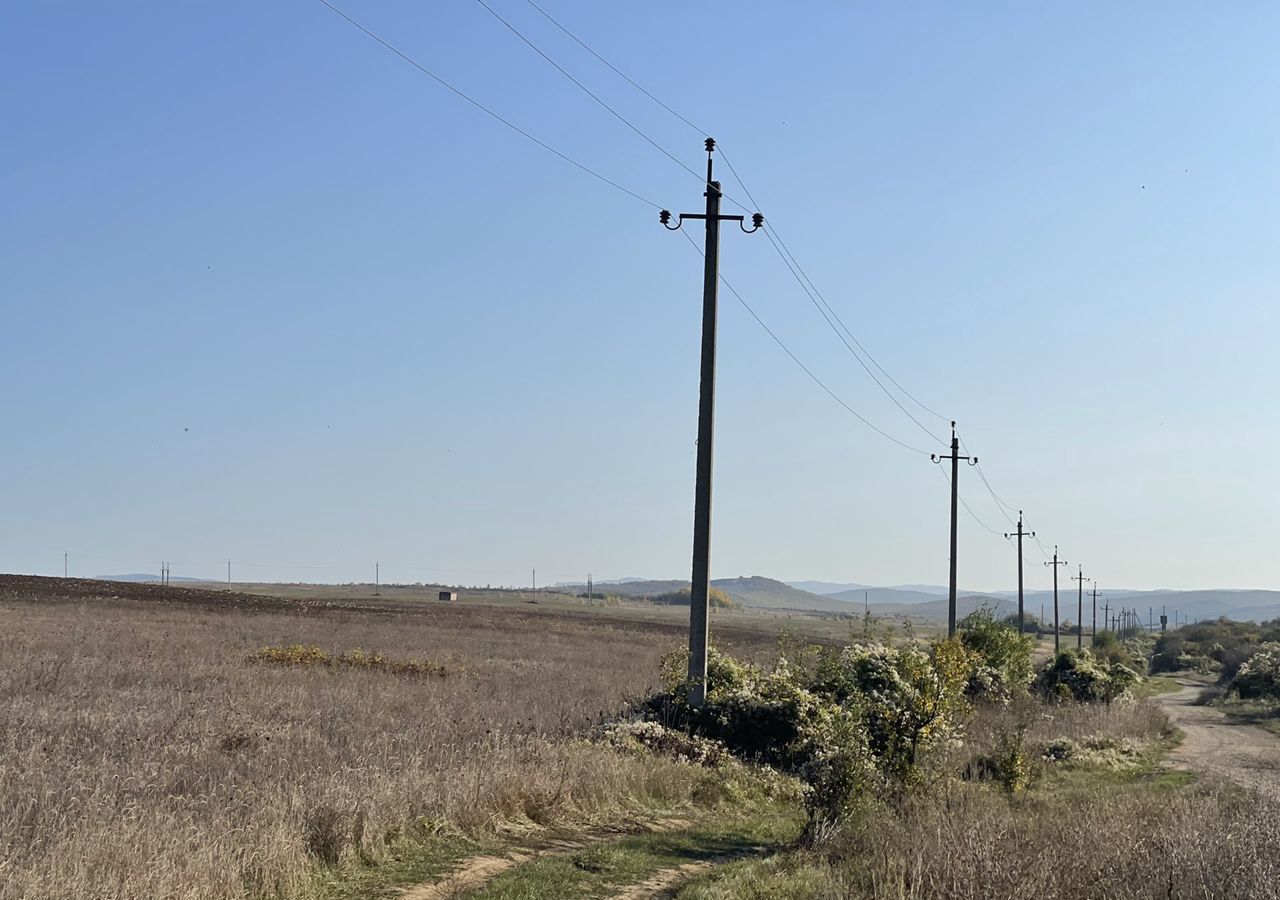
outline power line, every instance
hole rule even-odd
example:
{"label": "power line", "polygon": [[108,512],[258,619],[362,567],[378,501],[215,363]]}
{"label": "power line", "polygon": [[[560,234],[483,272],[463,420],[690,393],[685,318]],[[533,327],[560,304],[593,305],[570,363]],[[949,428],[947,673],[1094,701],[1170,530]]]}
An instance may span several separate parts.
{"label": "power line", "polygon": [[[873,365],[905,396],[921,408],[944,421],[951,420],[925,405],[899,384],[870,354],[826,300],[772,226],[766,226],[766,234],[775,251],[832,330],[886,396],[933,441],[938,437],[919,421],[880,380],[849,343],[850,339]],[[544,59],[595,101],[647,141],[683,168],[701,179],[699,175],[601,99],[482,0],[476,1]],[[622,71],[534,2],[526,0],[540,13],[586,51],[633,87],[686,125],[704,135],[706,131],[675,110]],[[755,209],[760,208],[743,179],[721,149],[721,157]],[[748,212],[753,211],[725,194],[721,196]]]}
{"label": "power line", "polygon": [[[576,43],[633,87],[669,113],[703,136],[707,135],[705,131],[682,115],[632,79],[602,56],[540,6],[532,0],[526,0],[530,5]],[[726,164],[732,172],[732,167],[725,159]]]}
{"label": "power line", "polygon": [[[928,452],[922,449],[903,442],[875,425],[865,418],[840,397],[803,363],[789,347],[777,336],[721,273],[720,280],[735,298],[759,325],[801,370],[834,400],[848,412],[869,428],[899,446],[916,453],[927,456]],[[700,256],[702,251],[687,233],[686,237]]]}
{"label": "power line", "polygon": [[[993,528],[974,513],[963,497],[958,495],[958,499],[961,506],[976,523],[981,527],[992,534],[1003,538],[1003,533]],[[942,474],[949,486],[950,478],[945,471],[940,465],[938,469]]]}
{"label": "power line", "polygon": [[662,209],[661,205],[627,188],[566,154],[540,139],[453,85],[343,11],[328,0],[317,0],[322,4],[357,29],[422,73],[489,116],[559,158],[600,181],[628,195],[657,209]]}
{"label": "power line", "polygon": [[687,165],[587,87],[535,44],[524,34],[483,0],[475,1],[541,57],[592,99],[652,146],[700,181],[704,180],[702,174]]}

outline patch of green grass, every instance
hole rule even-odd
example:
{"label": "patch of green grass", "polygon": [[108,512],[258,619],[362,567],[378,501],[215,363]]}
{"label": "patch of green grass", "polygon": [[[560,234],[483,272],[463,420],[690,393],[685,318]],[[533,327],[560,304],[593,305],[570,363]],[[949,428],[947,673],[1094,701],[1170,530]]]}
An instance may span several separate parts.
{"label": "patch of green grass", "polygon": [[675,893],[676,900],[781,900],[808,900],[813,897],[840,895],[832,864],[822,858],[809,853],[796,852],[760,858],[745,859],[718,866],[710,872],[693,879]]}
{"label": "patch of green grass", "polygon": [[1146,678],[1132,689],[1135,696],[1140,697],[1149,697],[1177,692],[1183,689],[1177,678],[1171,675],[1160,674],[1150,676]]}
{"label": "patch of green grass", "polygon": [[318,869],[312,886],[300,896],[306,900],[378,900],[397,896],[400,887],[440,880],[467,857],[493,851],[498,845],[482,843],[456,832],[425,826],[413,832],[391,839],[386,855],[375,862],[358,862]]}
{"label": "patch of green grass", "polygon": [[772,804],[752,810],[749,814],[710,819],[684,830],[630,836],[616,842],[594,846],[565,854],[544,856],[504,872],[481,889],[463,895],[469,900],[553,900],[608,897],[621,887],[641,882],[659,871],[689,864],[779,851],[797,840],[803,823],[799,809],[790,804]]}

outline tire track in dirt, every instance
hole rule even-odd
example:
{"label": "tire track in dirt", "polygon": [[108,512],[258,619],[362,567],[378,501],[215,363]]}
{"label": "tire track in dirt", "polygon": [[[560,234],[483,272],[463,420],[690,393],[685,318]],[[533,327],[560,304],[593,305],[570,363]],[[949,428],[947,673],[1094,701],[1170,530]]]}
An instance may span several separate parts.
{"label": "tire track in dirt", "polygon": [[1204,686],[1194,682],[1180,681],[1182,689],[1175,693],[1157,696],[1157,701],[1183,735],[1183,741],[1168,754],[1177,769],[1210,774],[1280,797],[1280,739],[1263,729],[1252,725],[1231,722],[1221,710],[1211,706],[1195,705]]}
{"label": "tire track in dirt", "polygon": [[642,823],[638,829],[617,829],[578,833],[567,837],[552,838],[523,846],[512,847],[507,853],[500,855],[479,855],[463,859],[455,869],[438,881],[406,887],[401,890],[398,900],[446,900],[483,887],[490,881],[509,869],[545,856],[563,855],[603,843],[607,843],[637,833],[657,833],[681,830],[691,826],[692,821],[675,818],[665,818]]}
{"label": "tire track in dirt", "polygon": [[719,865],[767,853],[770,849],[762,846],[756,846],[738,852],[723,854],[707,859],[657,871],[644,881],[629,886],[612,896],[611,900],[665,900],[674,896],[677,890],[686,883],[711,871]]}

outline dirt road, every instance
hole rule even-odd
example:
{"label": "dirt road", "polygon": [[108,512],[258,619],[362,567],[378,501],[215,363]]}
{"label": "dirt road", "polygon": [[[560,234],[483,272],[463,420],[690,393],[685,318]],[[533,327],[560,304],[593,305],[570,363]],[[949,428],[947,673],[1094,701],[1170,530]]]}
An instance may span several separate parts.
{"label": "dirt road", "polygon": [[1191,682],[1180,682],[1183,688],[1179,692],[1158,696],[1157,700],[1184,735],[1183,741],[1169,756],[1178,768],[1220,776],[1242,784],[1280,795],[1280,738],[1256,726],[1231,723],[1220,709],[1194,705],[1204,686]]}

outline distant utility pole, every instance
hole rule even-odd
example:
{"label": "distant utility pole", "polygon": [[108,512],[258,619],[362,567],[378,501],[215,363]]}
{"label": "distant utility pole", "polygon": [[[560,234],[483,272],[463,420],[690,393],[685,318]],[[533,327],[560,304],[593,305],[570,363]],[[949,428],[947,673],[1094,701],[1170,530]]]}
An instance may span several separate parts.
{"label": "distant utility pole", "polygon": [[533,568],[531,578],[532,591],[535,595],[537,591],[536,582],[536,568]]}
{"label": "distant utility pole", "polygon": [[1018,605],[1018,632],[1021,636],[1024,631],[1024,590],[1022,540],[1024,536],[1035,537],[1035,532],[1024,532],[1023,527],[1023,514],[1020,509],[1016,532],[1012,535],[1008,533],[1004,535],[1006,539],[1017,536]]}
{"label": "distant utility pole", "polygon": [[588,572],[587,579],[587,593],[588,605],[593,605],[593,583],[592,574]]}
{"label": "distant utility pole", "polygon": [[957,539],[958,509],[958,464],[961,459],[968,461],[970,467],[978,464],[978,457],[959,456],[959,444],[955,429],[956,422],[952,420],[951,454],[944,455],[931,454],[931,460],[938,465],[945,459],[951,460],[951,466],[950,553],[949,599],[948,616],[948,636],[954,636],[956,628],[957,596]]}
{"label": "distant utility pole", "polygon": [[1096,580],[1094,580],[1092,591],[1092,635],[1096,640],[1097,628],[1097,595],[1098,593]]}
{"label": "distant utility pole", "polygon": [[380,596],[380,561],[375,561],[375,596]]}
{"label": "distant utility pole", "polygon": [[710,552],[717,316],[719,234],[721,221],[737,221],[744,232],[751,233],[763,226],[763,216],[758,212],[752,215],[753,227],[749,230],[743,226],[744,216],[720,214],[721,184],[713,179],[714,138],[706,138],[705,147],[708,155],[704,214],[681,213],[675,226],[670,225],[672,214],[665,209],[660,212],[660,222],[671,231],[679,229],[685,220],[705,220],[705,237],[699,404],[696,469],[688,679],[690,683],[688,703],[696,709],[705,703],[709,630]]}
{"label": "distant utility pole", "polygon": [[1058,548],[1055,544],[1052,562],[1045,562],[1044,565],[1052,567],[1053,571],[1054,622],[1054,640],[1055,654],[1060,650],[1060,630],[1058,580],[1058,566],[1067,566],[1067,560],[1058,560]]}
{"label": "distant utility pole", "polygon": [[64,552],[64,579],[68,578],[69,552]]}
{"label": "distant utility pole", "polygon": [[1168,623],[1167,608],[1166,606],[1162,606],[1162,614],[1160,618],[1160,629],[1163,634],[1167,629]]}
{"label": "distant utility pole", "polygon": [[1078,575],[1071,579],[1078,581],[1078,607],[1077,630],[1077,645],[1078,649],[1082,649],[1083,643],[1083,584],[1087,579],[1083,576],[1082,565],[1078,566]]}
{"label": "distant utility pole", "polygon": [[228,559],[227,564],[227,579],[228,587],[230,587],[232,583],[231,570],[231,561],[232,560]]}

